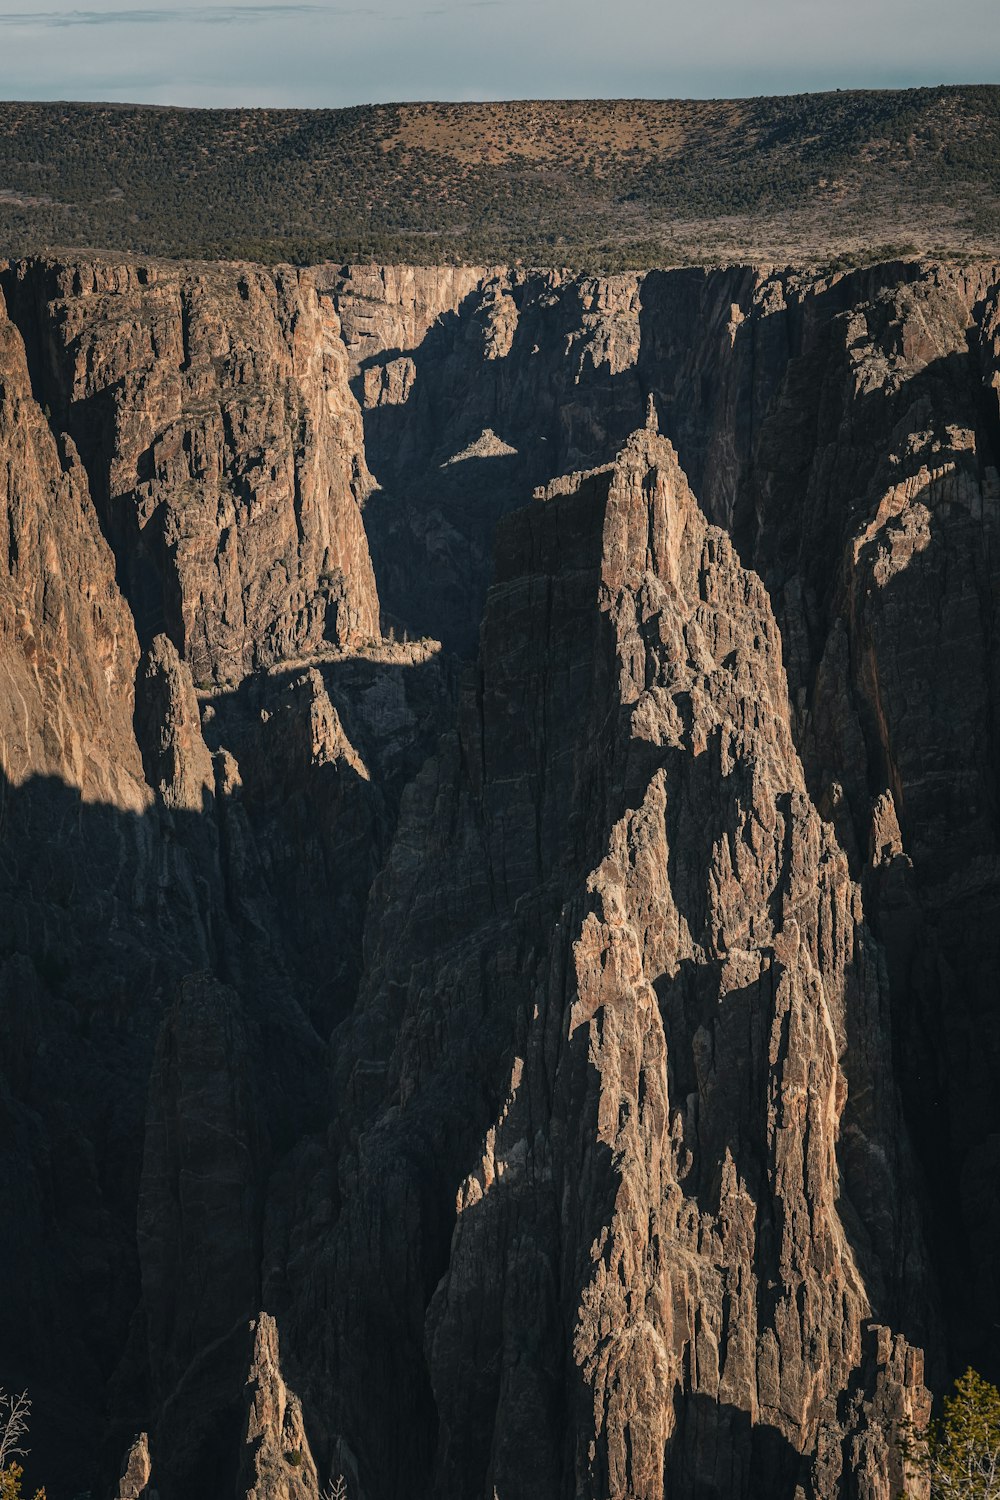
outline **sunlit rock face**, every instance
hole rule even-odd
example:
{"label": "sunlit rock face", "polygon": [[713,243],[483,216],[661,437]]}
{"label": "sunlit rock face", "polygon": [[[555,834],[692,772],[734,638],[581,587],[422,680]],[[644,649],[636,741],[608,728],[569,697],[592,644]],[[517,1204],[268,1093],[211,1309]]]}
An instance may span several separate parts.
{"label": "sunlit rock face", "polygon": [[364,460],[360,412],[347,386],[347,362],[336,315],[306,272],[223,266],[70,266],[33,262],[6,273],[7,297],[26,334],[35,387],[56,422],[76,437],[101,522],[118,558],[119,576],[144,645],[161,629],[173,638],[199,680],[235,682],[249,669],[300,655],[325,639],[353,646],[378,636],[378,603],[359,508],[372,484]]}
{"label": "sunlit rock face", "polygon": [[31,1480],[59,1494],[308,1497],[787,1497],[894,1499],[906,1485],[896,1436],[959,1363],[999,1374],[996,1242],[998,893],[995,620],[1000,512],[1000,271],[895,264],[832,279],[752,267],[592,278],[508,268],[321,267],[313,271],[93,260],[17,262],[0,271],[0,759],[0,1121],[0,1265],[13,1297],[0,1315],[0,1384],[33,1394]]}

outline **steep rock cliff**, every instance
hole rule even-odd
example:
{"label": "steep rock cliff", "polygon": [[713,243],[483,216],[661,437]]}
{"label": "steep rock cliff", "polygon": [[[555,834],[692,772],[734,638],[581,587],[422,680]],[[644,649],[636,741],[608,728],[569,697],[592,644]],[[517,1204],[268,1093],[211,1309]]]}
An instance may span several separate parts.
{"label": "steep rock cliff", "polygon": [[309,274],[244,267],[28,263],[12,268],[1,278],[26,340],[38,399],[78,442],[101,520],[118,559],[119,577],[144,644],[164,630],[188,659],[196,680],[238,681],[248,669],[312,650],[325,638],[347,645],[378,637],[378,602],[359,508],[370,488],[358,409],[346,385],[347,357],[329,299],[320,300]]}
{"label": "steep rock cliff", "polygon": [[[227,620],[216,561],[157,552],[158,589],[186,591],[196,629],[143,635],[144,544],[125,514],[137,497],[122,484],[109,511],[107,474],[129,472],[139,425],[162,416],[156,402],[178,377],[156,341],[172,338],[176,283],[162,325],[137,290],[154,284],[155,272],[87,265],[43,270],[71,304],[34,303],[28,293],[43,268],[23,266],[10,276],[20,323],[0,321],[0,414],[5,538],[2,586],[3,942],[3,1273],[17,1293],[2,1309],[3,1379],[35,1396],[34,1449],[55,1493],[106,1482],[138,1429],[147,1430],[154,1488],[188,1494],[192,1484],[228,1484],[245,1417],[241,1395],[250,1356],[245,1327],[260,1310],[259,1228],[265,1183],[276,1159],[325,1120],[325,1038],[356,986],[366,893],[414,758],[419,765],[447,697],[446,674],[428,647],[352,650],[345,621],[356,600],[366,642],[377,629],[377,603],[358,505],[341,478],[357,467],[358,408],[334,376],[347,357],[311,292],[285,308],[306,394],[315,397],[321,434],[268,408],[290,472],[315,471],[297,520],[281,489],[258,495],[263,540],[243,511],[245,574],[238,583],[260,606]],[[276,538],[290,569],[340,556],[349,611],[303,616],[283,585],[258,594]],[[298,661],[292,673],[254,678],[249,712],[238,688],[198,698],[199,643],[233,625],[239,678],[256,658]],[[260,306],[245,359],[265,376],[276,361],[278,397],[291,382]],[[206,481],[204,527],[212,549],[227,535],[218,488]],[[271,839],[279,804],[299,806],[308,873],[297,872],[304,849],[285,817],[284,844]],[[215,303],[198,283],[219,340],[228,340],[223,294],[240,291],[235,271]],[[299,893],[311,887],[322,946],[300,941],[310,914]],[[210,384],[219,368],[201,345],[190,380]],[[248,412],[262,399],[244,375],[227,377]],[[165,477],[154,510],[187,503]],[[282,711],[300,680],[313,713]],[[314,644],[330,687],[301,657]],[[250,282],[280,302],[272,281],[251,271]],[[217,674],[234,670],[218,636]],[[211,415],[186,406],[189,432]],[[78,427],[87,463],[60,419]],[[342,728],[342,713],[360,736],[360,753]],[[74,319],[89,352],[64,335]],[[209,735],[213,722],[226,724],[226,745]],[[108,443],[107,410],[122,420]]]}
{"label": "steep rock cliff", "polygon": [[[997,1374],[994,1307],[996,799],[994,635],[1000,323],[996,271],[889,265],[831,280],[762,267],[598,278],[521,271],[108,265],[15,264],[2,273],[0,416],[3,788],[2,1119],[2,1275],[25,1294],[0,1308],[0,1380],[35,1396],[34,1462],[51,1489],[306,1497],[343,1484],[351,1500],[399,1494],[891,1496],[901,1484],[893,1424],[926,1411],[921,1347],[936,1386],[959,1358]],[[428,640],[429,632],[466,657],[464,673]]]}
{"label": "steep rock cliff", "polygon": [[[792,740],[778,634],[764,589],[698,509],[667,441],[645,430],[631,438],[614,466],[563,481],[505,525],[486,611],[477,681],[468,683],[457,737],[414,783],[368,927],[369,962],[355,1018],[338,1037],[340,1219],[302,1254],[317,1271],[307,1288],[265,1287],[307,1363],[325,1372],[316,1436],[356,1453],[366,1495],[395,1493],[430,1460],[433,1494],[786,1495],[893,1495],[900,1479],[891,1421],[926,1411],[920,1356],[873,1325],[925,1309],[926,1283],[899,1111],[889,1072],[888,985],[844,855],[810,803]],[[841,1398],[880,1366],[889,1418],[872,1445],[863,1399],[846,1408]],[[390,1436],[379,1414],[386,1404],[398,1415]],[[849,1466],[849,1443],[866,1454]]]}
{"label": "steep rock cliff", "polygon": [[[506,270],[486,271],[413,348],[376,345],[398,331],[397,286],[386,278],[381,322],[361,272],[345,270],[334,292],[349,339],[363,285],[367,325],[353,382],[364,407],[370,464],[387,494],[405,486],[408,505],[373,499],[369,521],[375,557],[387,551],[383,597],[411,628],[428,617],[446,638],[470,644],[490,567],[482,539],[523,487],[608,456],[653,404],[709,517],[725,527],[767,586],[782,638],[796,741],[814,804],[833,822],[856,879],[865,881],[868,921],[886,946],[902,1086],[924,1169],[948,1208],[933,1218],[934,1252],[962,1355],[1000,1372],[992,1319],[980,1315],[996,1298],[987,1248],[997,1216],[988,1184],[997,1122],[986,1077],[1000,1059],[993,1025],[997,883],[994,630],[999,442],[997,268],[889,264],[826,280],[786,269],[742,267],[596,279]],[[446,463],[488,430],[518,452]],[[413,368],[390,402],[370,377],[403,359]],[[424,556],[424,569],[393,575],[393,557]],[[453,500],[446,476],[466,471],[470,482]],[[493,332],[497,304],[505,306],[502,341]],[[464,592],[451,591],[459,549]],[[406,454],[407,474],[397,475],[392,454]]]}
{"label": "steep rock cliff", "polygon": [[[0,303],[0,527],[3,537],[0,589],[0,739],[3,859],[0,863],[0,1010],[4,1040],[0,1087],[0,1241],[5,1292],[0,1321],[7,1387],[29,1373],[38,1395],[33,1435],[43,1450],[85,1430],[89,1391],[100,1391],[128,1330],[120,1291],[134,1281],[134,1208],[120,1212],[117,1177],[124,1167],[106,1142],[135,1124],[145,1080],[127,1078],[135,1040],[115,1025],[126,999],[125,967],[145,974],[140,997],[148,1002],[155,954],[129,930],[128,907],[146,905],[141,872],[148,867],[136,832],[152,801],[131,727],[139,649],[131,616],[117,590],[113,558],[104,542],[72,439],[56,439],[32,397],[23,344]],[[141,1033],[156,1025],[142,1005],[131,1023]],[[106,801],[122,809],[112,825],[99,812]],[[63,998],[71,975],[77,980],[78,1005]],[[117,1045],[108,1047],[108,1030],[119,1032]],[[83,1443],[84,1464],[94,1456]]]}
{"label": "steep rock cliff", "polygon": [[[366,508],[366,522],[387,620],[473,654],[491,561],[490,535],[499,516],[523,503],[533,487],[569,470],[608,460],[643,416],[645,399],[634,363],[638,346],[639,278],[630,275],[600,279],[496,269],[463,276],[442,272],[435,286],[426,271],[414,282],[388,272],[377,278],[364,268],[350,268],[330,287],[352,359],[353,387],[364,411],[366,455],[379,487]],[[416,326],[419,338],[400,343]]]}

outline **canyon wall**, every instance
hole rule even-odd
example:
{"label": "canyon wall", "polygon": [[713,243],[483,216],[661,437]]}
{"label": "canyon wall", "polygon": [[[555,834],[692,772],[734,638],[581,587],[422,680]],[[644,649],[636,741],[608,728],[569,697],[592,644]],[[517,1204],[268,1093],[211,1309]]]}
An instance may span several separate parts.
{"label": "canyon wall", "polygon": [[1000,269],[891,264],[835,278],[749,267],[596,278],[517,270],[120,264],[13,263],[0,272],[3,699],[2,947],[0,1383],[34,1396],[32,1472],[53,1495],[315,1497],[341,1483],[352,1500],[438,1496],[894,1497],[904,1484],[896,1432],[961,1363],[1000,1374],[996,1272],[998,886],[995,627],[1000,438]]}

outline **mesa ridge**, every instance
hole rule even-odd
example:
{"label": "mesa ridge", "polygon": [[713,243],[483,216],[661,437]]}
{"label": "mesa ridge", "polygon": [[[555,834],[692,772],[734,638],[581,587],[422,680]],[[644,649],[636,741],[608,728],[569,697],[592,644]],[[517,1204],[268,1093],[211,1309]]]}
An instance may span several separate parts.
{"label": "mesa ridge", "polygon": [[266,261],[562,265],[599,271],[740,261],[843,267],[901,256],[945,256],[960,264],[994,257],[1000,222],[1000,87],[966,85],[718,100],[527,100],[490,103],[398,103],[335,110],[154,108],[135,105],[0,103],[0,232],[6,253],[21,256],[73,247],[174,257]]}

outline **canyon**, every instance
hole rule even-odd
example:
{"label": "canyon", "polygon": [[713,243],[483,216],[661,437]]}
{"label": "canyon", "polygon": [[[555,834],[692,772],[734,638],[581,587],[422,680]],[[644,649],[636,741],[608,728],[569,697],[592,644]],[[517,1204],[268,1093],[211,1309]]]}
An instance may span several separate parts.
{"label": "canyon", "polygon": [[0,1274],[0,1384],[33,1398],[29,1480],[62,1497],[394,1500],[398,1497],[883,1500],[927,1492],[904,1465],[898,1436],[965,1365],[1000,1376],[1000,1102],[993,1082],[1000,1059],[1000,723],[1000,264],[892,260],[847,273],[746,265],[587,275],[517,266],[259,265],[76,254],[0,264]]}

